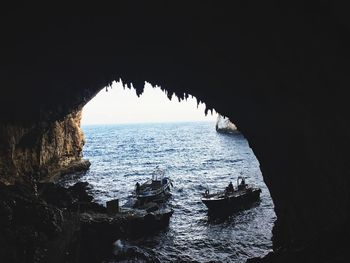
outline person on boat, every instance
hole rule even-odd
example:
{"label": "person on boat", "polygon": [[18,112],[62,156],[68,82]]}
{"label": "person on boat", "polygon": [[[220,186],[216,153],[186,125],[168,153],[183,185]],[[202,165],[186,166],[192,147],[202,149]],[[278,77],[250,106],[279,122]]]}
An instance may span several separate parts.
{"label": "person on boat", "polygon": [[135,186],[136,195],[137,194],[138,194],[140,189],[140,185],[138,181]]}
{"label": "person on boat", "polygon": [[226,187],[227,192],[232,192],[234,190],[232,182],[230,182],[227,188]]}
{"label": "person on boat", "polygon": [[245,179],[243,178],[242,177],[240,185],[238,187],[240,190],[245,188],[246,184],[245,183]]}

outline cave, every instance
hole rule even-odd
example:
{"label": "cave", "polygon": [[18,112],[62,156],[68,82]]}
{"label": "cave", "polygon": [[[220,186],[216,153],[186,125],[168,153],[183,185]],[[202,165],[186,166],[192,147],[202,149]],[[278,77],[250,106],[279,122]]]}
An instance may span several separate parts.
{"label": "cave", "polygon": [[11,185],[16,182],[30,183],[49,179],[67,171],[86,168],[89,164],[81,160],[82,139],[77,121],[82,107],[102,88],[121,78],[142,94],[144,80],[162,87],[171,96],[174,92],[180,99],[191,94],[207,104],[207,110],[214,109],[232,119],[248,140],[260,164],[264,180],[270,191],[277,217],[273,231],[273,252],[261,259],[251,259],[250,262],[346,262],[349,230],[349,173],[348,150],[350,145],[347,89],[349,85],[349,22],[347,18],[345,1],[328,2],[322,1],[283,3],[244,3],[240,1],[228,4],[205,1],[184,4],[166,3],[132,3],[118,2],[112,13],[57,16],[49,13],[34,14],[25,9],[7,12],[1,19],[2,35],[2,86],[0,100],[0,180],[3,185]]}
{"label": "cave", "polygon": [[[153,235],[135,239],[131,237],[118,239],[120,243],[127,247],[136,247],[141,254],[149,253],[154,257],[153,261],[168,262],[181,262],[190,260],[194,262],[244,262],[248,258],[266,255],[272,249],[271,232],[275,216],[273,204],[268,190],[263,181],[258,162],[243,134],[238,131],[233,132],[228,128],[216,131],[217,113],[204,115],[205,104],[198,105],[195,97],[180,102],[174,95],[170,101],[164,91],[146,83],[142,94],[138,97],[134,89],[126,89],[121,82],[114,83],[111,88],[103,89],[83,108],[81,124],[85,136],[84,155],[91,163],[90,169],[82,174],[78,173],[61,177],[58,183],[67,187],[77,182],[88,182],[91,187],[89,191],[95,201],[104,205],[109,199],[117,199],[122,210],[130,208],[134,203],[133,193],[136,183],[144,183],[150,179],[155,167],[163,171],[165,176],[171,180],[170,196],[159,202],[159,207],[174,210],[168,227],[162,231]],[[238,176],[244,176],[248,184],[256,186],[262,191],[257,202],[250,203],[242,209],[217,213],[208,213],[208,209],[201,200],[206,190],[211,193],[216,193],[226,188],[230,181],[236,186]],[[95,250],[91,244],[90,249],[83,254],[88,254]]]}

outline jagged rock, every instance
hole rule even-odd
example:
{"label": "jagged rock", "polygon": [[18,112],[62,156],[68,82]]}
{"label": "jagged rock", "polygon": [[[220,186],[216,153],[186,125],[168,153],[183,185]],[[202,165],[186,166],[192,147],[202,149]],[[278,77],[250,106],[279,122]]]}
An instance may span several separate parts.
{"label": "jagged rock", "polygon": [[72,186],[69,187],[68,190],[71,194],[71,195],[77,199],[81,202],[91,202],[93,199],[93,197],[87,193],[88,188],[92,187],[86,182],[79,182],[77,183],[76,183]]}
{"label": "jagged rock", "polygon": [[52,180],[62,175],[69,173],[87,170],[90,165],[90,161],[82,159],[82,148],[85,142],[83,134],[80,128],[81,114],[81,110],[76,110],[62,119],[51,122],[47,122],[37,123],[30,126],[5,125],[0,125],[0,182],[7,183],[13,183],[18,180],[23,181],[29,180],[25,176],[33,176],[38,180]]}
{"label": "jagged rock", "polygon": [[86,182],[78,182],[72,186],[65,188],[57,184],[51,183],[38,183],[38,189],[39,195],[48,203],[56,206],[62,208],[66,208],[72,211],[77,211],[81,212],[86,211],[91,211],[104,213],[106,212],[106,208],[100,204],[92,202],[93,198],[87,191],[91,186]]}
{"label": "jagged rock", "polygon": [[2,262],[39,262],[42,255],[46,253],[49,242],[59,237],[62,233],[62,228],[64,219],[63,212],[58,208],[48,204],[37,196],[24,185],[19,185],[7,186],[0,184],[0,253]]}
{"label": "jagged rock", "polygon": [[61,208],[70,206],[74,201],[74,197],[72,195],[68,190],[63,187],[53,183],[39,183],[38,186],[38,192],[39,196],[43,198],[47,203],[54,205]]}
{"label": "jagged rock", "polygon": [[[5,262],[50,262],[54,261],[59,262],[69,259],[76,263],[77,258],[85,262],[99,262],[112,253],[112,243],[118,238],[138,237],[151,234],[166,227],[173,212],[172,210],[159,210],[150,213],[143,209],[123,209],[114,216],[107,215],[105,207],[93,202],[91,197],[87,192],[89,184],[85,182],[80,182],[67,188],[51,183],[38,183],[37,192],[33,192],[28,184],[18,184],[7,186],[0,184],[0,254]],[[131,248],[122,257],[146,259],[147,255]],[[153,210],[154,205],[150,204],[146,209]],[[81,236],[78,241],[76,235]]]}
{"label": "jagged rock", "polygon": [[[81,256],[80,260],[85,261],[92,260],[94,262],[100,262],[102,258],[111,253],[113,249],[112,245],[117,239],[124,238],[138,238],[147,235],[153,234],[158,231],[167,227],[169,223],[170,218],[173,214],[173,210],[165,210],[149,213],[144,210],[134,209],[125,209],[118,213],[114,216],[110,216],[105,213],[86,212],[81,214],[80,219],[82,223],[82,243],[81,245],[84,252]],[[142,253],[138,253],[132,249],[125,254],[122,252],[119,259],[131,258],[134,257],[140,257]]]}
{"label": "jagged rock", "polygon": [[222,116],[219,114],[217,118],[216,124],[215,127],[217,132],[224,133],[232,134],[239,133],[236,126],[227,118]]}

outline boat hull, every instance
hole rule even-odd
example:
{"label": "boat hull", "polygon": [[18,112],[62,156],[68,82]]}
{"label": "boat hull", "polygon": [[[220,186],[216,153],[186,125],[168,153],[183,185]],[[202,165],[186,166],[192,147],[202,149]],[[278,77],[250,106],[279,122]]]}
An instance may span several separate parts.
{"label": "boat hull", "polygon": [[152,201],[161,200],[169,196],[170,196],[170,184],[163,187],[164,188],[157,190],[159,191],[154,192],[146,193],[148,194],[142,193],[137,195],[137,199],[141,201]]}
{"label": "boat hull", "polygon": [[250,190],[252,191],[246,191],[239,194],[233,195],[229,195],[225,197],[217,197],[213,196],[209,197],[204,197],[202,198],[202,202],[206,205],[210,213],[224,213],[239,210],[257,201],[259,201],[260,197],[261,189],[257,188],[255,189]]}

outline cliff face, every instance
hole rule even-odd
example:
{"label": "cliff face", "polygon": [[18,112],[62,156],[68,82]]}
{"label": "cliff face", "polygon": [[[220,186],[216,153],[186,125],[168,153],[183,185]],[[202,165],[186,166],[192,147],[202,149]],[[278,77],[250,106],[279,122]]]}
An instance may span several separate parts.
{"label": "cliff face", "polygon": [[29,126],[11,125],[0,125],[0,181],[7,184],[13,183],[17,180],[29,180],[25,177],[33,177],[38,180],[44,179],[47,180],[70,171],[88,168],[89,162],[82,160],[82,148],[84,144],[84,137],[80,128],[81,110],[77,110],[69,114],[61,120],[51,122],[42,122],[33,124]]}

